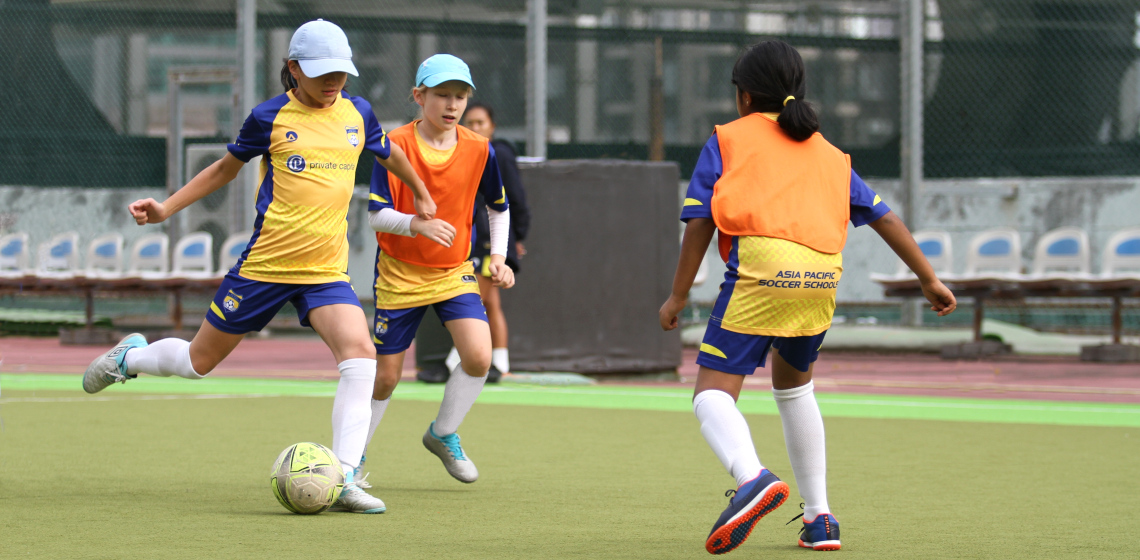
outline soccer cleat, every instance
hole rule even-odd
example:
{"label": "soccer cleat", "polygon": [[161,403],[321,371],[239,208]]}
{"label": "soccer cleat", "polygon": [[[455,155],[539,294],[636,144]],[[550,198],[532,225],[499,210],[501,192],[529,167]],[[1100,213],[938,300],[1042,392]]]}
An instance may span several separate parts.
{"label": "soccer cleat", "polygon": [[839,524],[834,516],[828,512],[816,516],[814,520],[809,523],[805,521],[799,537],[798,546],[805,548],[811,548],[817,551],[832,551],[841,549]]}
{"label": "soccer cleat", "polygon": [[750,534],[755,524],[763,517],[783,504],[789,495],[789,486],[765,468],[757,477],[743,484],[736,491],[730,490],[725,495],[731,497],[729,506],[720,516],[706,541],[706,550],[712,554],[722,554],[732,551],[745,541]]}
{"label": "soccer cleat", "polygon": [[86,369],[83,379],[83,388],[87,393],[94,394],[117,382],[124,383],[129,379],[133,379],[137,376],[128,374],[125,362],[125,356],[130,349],[148,346],[146,340],[140,333],[133,333],[122,339],[120,343],[104,354],[95,359]]}
{"label": "soccer cleat", "polygon": [[423,437],[423,445],[431,452],[440,458],[449,474],[458,480],[465,483],[474,483],[478,478],[478,471],[474,464],[465,454],[460,444],[460,438],[457,433],[441,437],[434,434],[433,430],[434,424],[433,420]]}
{"label": "soccer cleat", "polygon": [[339,497],[333,506],[334,510],[355,513],[374,514],[386,512],[386,506],[382,500],[370,495],[360,488],[354,480],[354,470],[350,469],[345,474],[345,481],[343,489]]}

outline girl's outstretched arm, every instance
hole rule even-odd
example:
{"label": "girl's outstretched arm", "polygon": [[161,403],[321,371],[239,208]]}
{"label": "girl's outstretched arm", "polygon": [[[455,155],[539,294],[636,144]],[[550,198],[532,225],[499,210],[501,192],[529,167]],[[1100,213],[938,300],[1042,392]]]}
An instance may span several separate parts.
{"label": "girl's outstretched arm", "polygon": [[419,217],[424,220],[430,220],[434,218],[437,208],[426,186],[416,172],[402,149],[396,143],[391,143],[390,156],[386,159],[376,158],[378,162],[412,190],[416,212]]}
{"label": "girl's outstretched arm", "polygon": [[222,158],[200,172],[188,183],[161,203],[151,198],[136,201],[127,207],[138,225],[160,223],[179,211],[213,192],[232,181],[244,165],[242,161],[227,152]]}
{"label": "girl's outstretched arm", "polygon": [[920,279],[923,294],[932,305],[931,309],[942,316],[952,313],[956,308],[956,300],[953,294],[937,277],[906,226],[892,210],[875,221],[869,224],[903,261]]}
{"label": "girl's outstretched arm", "polygon": [[716,228],[714,221],[708,218],[692,218],[687,222],[671,295],[659,310],[659,319],[663,330],[668,331],[677,328],[679,323],[677,314],[687,306],[689,292]]}

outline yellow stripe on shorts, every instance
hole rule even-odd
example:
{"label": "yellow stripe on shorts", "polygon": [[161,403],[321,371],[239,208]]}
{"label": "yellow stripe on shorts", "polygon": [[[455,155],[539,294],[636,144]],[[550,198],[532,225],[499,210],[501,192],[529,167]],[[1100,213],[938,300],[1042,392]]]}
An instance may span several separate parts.
{"label": "yellow stripe on shorts", "polygon": [[211,302],[210,306],[210,310],[212,311],[224,321],[226,320],[226,317],[214,302]]}
{"label": "yellow stripe on shorts", "polygon": [[700,352],[707,353],[711,355],[717,356],[724,359],[728,359],[724,352],[717,348],[711,345],[704,343],[702,343],[700,347]]}

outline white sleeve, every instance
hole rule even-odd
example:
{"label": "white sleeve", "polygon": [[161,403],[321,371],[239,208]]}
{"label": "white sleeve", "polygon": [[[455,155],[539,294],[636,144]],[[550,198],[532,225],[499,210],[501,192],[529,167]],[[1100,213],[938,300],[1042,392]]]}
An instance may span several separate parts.
{"label": "white sleeve", "polygon": [[409,229],[414,216],[410,214],[405,214],[391,208],[384,208],[378,211],[369,211],[369,223],[374,231],[412,237],[416,235]]}
{"label": "white sleeve", "polygon": [[505,257],[507,254],[507,247],[509,239],[510,217],[510,209],[500,212],[488,207],[489,234],[491,246],[490,255],[500,255]]}

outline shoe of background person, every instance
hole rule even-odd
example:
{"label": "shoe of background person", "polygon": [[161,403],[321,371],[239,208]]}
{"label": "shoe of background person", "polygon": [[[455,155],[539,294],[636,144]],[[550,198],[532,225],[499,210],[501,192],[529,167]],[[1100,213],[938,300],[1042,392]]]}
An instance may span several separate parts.
{"label": "shoe of background person", "polygon": [[446,383],[451,374],[443,363],[433,363],[417,371],[416,378],[417,380],[428,383]]}
{"label": "shoe of background person", "polygon": [[722,554],[732,551],[745,541],[758,521],[784,503],[789,495],[789,486],[764,468],[757,477],[743,484],[736,491],[730,490],[725,495],[731,497],[729,506],[720,516],[706,541],[706,550],[712,554]]}
{"label": "shoe of background person", "polygon": [[841,549],[839,524],[834,516],[829,513],[818,514],[811,524],[805,521],[799,538],[798,545],[804,548],[811,548],[817,551],[832,551]]}
{"label": "shoe of background person", "polygon": [[492,365],[489,370],[487,376],[486,383],[499,383],[502,377],[503,373],[496,367]]}
{"label": "shoe of background person", "polygon": [[124,383],[128,380],[137,377],[126,373],[125,357],[128,350],[148,346],[145,337],[138,333],[132,333],[121,340],[119,344],[93,361],[86,370],[83,379],[83,388],[87,393],[94,394],[117,382]]}
{"label": "shoe of background person", "polygon": [[461,482],[468,483],[475,482],[478,478],[478,471],[474,464],[465,454],[461,446],[458,434],[452,434],[441,437],[435,435],[433,431],[434,420],[423,436],[423,445],[431,452],[440,458],[449,474]]}
{"label": "shoe of background person", "polygon": [[355,513],[374,514],[386,512],[386,506],[382,500],[370,495],[360,488],[354,480],[355,471],[351,469],[345,472],[345,482],[340,496],[334,504],[332,510]]}

